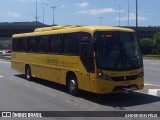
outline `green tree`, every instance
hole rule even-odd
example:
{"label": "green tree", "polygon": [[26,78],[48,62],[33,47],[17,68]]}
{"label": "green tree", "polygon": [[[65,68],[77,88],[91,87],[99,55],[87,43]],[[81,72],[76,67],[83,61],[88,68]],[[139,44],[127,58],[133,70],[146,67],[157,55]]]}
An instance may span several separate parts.
{"label": "green tree", "polygon": [[141,50],[144,55],[151,54],[153,53],[155,45],[153,41],[149,39],[142,38],[141,40],[140,38],[140,42]]}
{"label": "green tree", "polygon": [[9,47],[8,45],[4,43],[0,43],[0,50],[6,49],[10,49],[10,45]]}
{"label": "green tree", "polygon": [[153,39],[155,46],[155,48],[157,52],[157,54],[160,54],[160,32],[158,32],[154,35]]}

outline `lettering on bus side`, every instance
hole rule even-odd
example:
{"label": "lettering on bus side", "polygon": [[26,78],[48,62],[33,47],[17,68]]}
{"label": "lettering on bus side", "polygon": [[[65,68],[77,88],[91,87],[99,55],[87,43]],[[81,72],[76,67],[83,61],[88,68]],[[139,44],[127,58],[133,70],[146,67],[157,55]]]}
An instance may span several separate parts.
{"label": "lettering on bus side", "polygon": [[79,65],[79,63],[77,62],[71,62],[63,61],[59,61],[59,65],[65,67],[74,67]]}
{"label": "lettering on bus side", "polygon": [[48,58],[47,61],[48,64],[58,64],[58,59],[56,58]]}

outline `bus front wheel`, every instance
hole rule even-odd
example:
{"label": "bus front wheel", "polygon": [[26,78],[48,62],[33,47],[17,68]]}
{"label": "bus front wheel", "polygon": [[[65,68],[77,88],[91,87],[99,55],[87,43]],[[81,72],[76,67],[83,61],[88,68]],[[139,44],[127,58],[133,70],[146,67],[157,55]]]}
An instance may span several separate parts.
{"label": "bus front wheel", "polygon": [[69,93],[70,94],[74,96],[77,96],[78,94],[78,85],[77,80],[75,75],[72,74],[70,75],[69,76],[67,85]]}
{"label": "bus front wheel", "polygon": [[27,80],[31,80],[31,70],[29,66],[27,66],[25,70],[25,75]]}

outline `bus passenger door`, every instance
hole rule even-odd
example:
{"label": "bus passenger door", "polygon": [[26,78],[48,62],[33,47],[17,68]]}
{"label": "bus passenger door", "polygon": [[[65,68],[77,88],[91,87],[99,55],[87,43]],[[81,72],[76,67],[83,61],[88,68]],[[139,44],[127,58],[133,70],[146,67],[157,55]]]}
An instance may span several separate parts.
{"label": "bus passenger door", "polygon": [[82,89],[89,91],[91,90],[91,85],[90,81],[91,83],[90,78],[90,74],[94,72],[94,59],[93,54],[92,43],[89,41],[82,41],[84,40],[80,41],[80,57],[82,64],[82,70],[81,68],[82,72],[81,70],[82,75],[81,76],[81,80],[79,81],[79,85],[81,88]]}

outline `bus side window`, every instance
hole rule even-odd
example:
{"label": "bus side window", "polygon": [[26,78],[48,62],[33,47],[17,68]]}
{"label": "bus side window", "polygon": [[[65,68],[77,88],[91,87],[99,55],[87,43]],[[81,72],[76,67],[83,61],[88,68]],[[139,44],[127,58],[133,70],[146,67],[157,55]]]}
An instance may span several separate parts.
{"label": "bus side window", "polygon": [[94,72],[94,59],[93,54],[92,43],[89,41],[81,41],[80,44],[80,58],[82,62],[82,63],[88,72]]}
{"label": "bus side window", "polygon": [[64,37],[64,53],[67,54],[72,54],[72,55],[76,53],[75,50],[75,45],[76,41],[75,37],[76,39],[75,33],[70,33],[72,34],[65,34]]}
{"label": "bus side window", "polygon": [[93,48],[93,46],[91,40],[91,34],[87,33],[81,33],[80,36],[81,40],[80,38],[80,58],[82,62],[82,63],[88,72],[92,72],[93,73],[95,71],[94,64]]}
{"label": "bus side window", "polygon": [[54,35],[50,36],[50,42],[49,47],[50,45],[50,52],[60,54],[63,52],[62,39],[60,35]]}
{"label": "bus side window", "polygon": [[74,34],[76,35],[74,43],[75,49],[75,55],[79,55],[79,50],[80,38],[80,34],[78,33]]}
{"label": "bus side window", "polygon": [[80,41],[86,39],[84,40],[88,40],[88,42],[91,38],[91,37],[90,33],[80,32],[82,33],[75,33],[75,37],[76,35],[74,42],[75,50],[75,54],[78,55],[79,55],[80,47]]}
{"label": "bus side window", "polygon": [[28,49],[28,45],[27,38],[22,38],[20,43],[21,45],[20,49],[21,47],[21,51],[26,51],[26,53]]}
{"label": "bus side window", "polygon": [[15,38],[17,39],[13,39],[13,51],[20,51],[20,37],[19,39]]}
{"label": "bus side window", "polygon": [[30,37],[29,40],[29,51],[32,52],[37,52],[38,50],[37,38],[35,37]]}
{"label": "bus side window", "polygon": [[39,52],[46,53],[50,52],[49,51],[49,45],[48,40],[49,42],[48,37],[44,36],[42,36],[38,38],[39,40]]}

